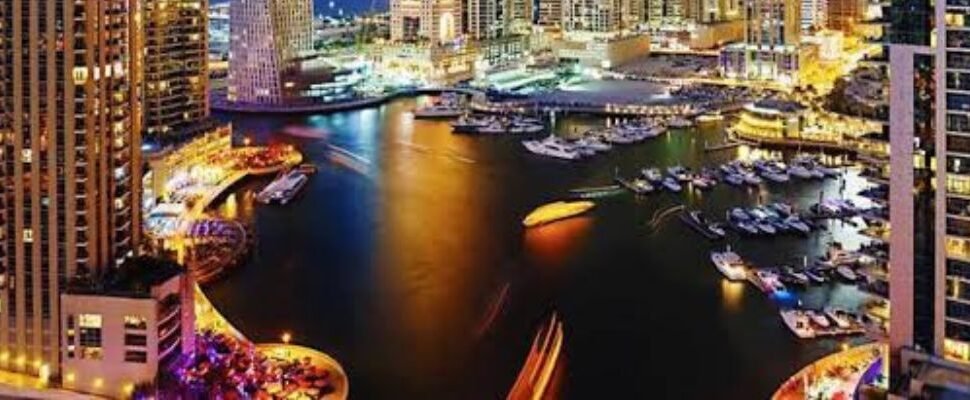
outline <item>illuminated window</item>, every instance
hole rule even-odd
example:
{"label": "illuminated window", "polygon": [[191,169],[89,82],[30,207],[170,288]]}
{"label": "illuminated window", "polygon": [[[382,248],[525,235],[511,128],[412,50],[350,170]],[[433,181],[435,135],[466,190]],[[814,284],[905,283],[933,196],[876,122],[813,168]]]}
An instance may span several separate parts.
{"label": "illuminated window", "polygon": [[75,85],[83,85],[88,78],[88,69],[85,67],[75,67],[73,70],[73,78]]}
{"label": "illuminated window", "polygon": [[132,329],[143,330],[147,328],[147,323],[145,317],[135,316],[124,316],[124,325],[126,329]]}
{"label": "illuminated window", "polygon": [[78,319],[79,335],[78,342],[80,358],[85,359],[101,359],[103,356],[102,343],[102,324],[103,322],[101,314],[79,314]]}
{"label": "illuminated window", "polygon": [[31,243],[33,242],[33,233],[32,229],[23,229],[23,235],[22,233],[23,240],[24,242]]}

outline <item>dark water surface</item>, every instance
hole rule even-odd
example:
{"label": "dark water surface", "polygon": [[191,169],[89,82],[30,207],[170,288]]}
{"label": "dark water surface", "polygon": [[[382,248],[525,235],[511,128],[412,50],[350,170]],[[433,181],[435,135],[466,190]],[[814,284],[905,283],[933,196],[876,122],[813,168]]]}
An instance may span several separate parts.
{"label": "dark water surface", "polygon": [[[627,194],[601,200],[589,215],[525,232],[519,221],[536,206],[564,197],[571,188],[609,184],[615,167],[631,175],[644,165],[712,165],[748,152],[745,148],[704,154],[703,140],[720,140],[718,129],[670,133],[645,144],[620,148],[586,162],[565,163],[526,154],[516,137],[454,136],[445,122],[414,121],[409,114],[416,100],[400,100],[375,109],[304,118],[220,116],[234,122],[236,133],[262,143],[282,141],[297,144],[320,169],[296,203],[281,207],[253,204],[252,195],[267,181],[246,182],[219,207],[218,212],[252,222],[258,235],[258,247],[248,265],[206,290],[214,304],[254,341],[275,341],[284,331],[293,333],[294,341],[318,348],[340,360],[350,377],[353,399],[503,399],[519,370],[538,326],[556,310],[566,325],[560,392],[563,398],[765,399],[790,373],[839,347],[840,340],[799,341],[783,327],[776,304],[748,285],[727,283],[709,262],[709,251],[725,246],[702,238],[674,218],[667,218],[655,231],[645,226],[657,210],[682,203],[720,217],[728,207],[772,199],[790,200],[805,206],[817,200],[820,189],[837,196],[838,182],[796,183],[759,190],[741,190],[722,185],[705,194],[655,194],[639,200]],[[817,255],[832,236],[853,243],[859,239],[835,222],[830,229],[805,238],[729,239],[734,249],[760,265],[800,262],[802,255]],[[371,161],[369,169],[334,160],[324,140],[283,135],[280,130],[293,124],[329,131],[329,142]],[[837,284],[800,293],[806,304],[856,306],[863,296],[853,287]],[[559,129],[569,133],[602,121],[566,117]],[[509,289],[497,317],[488,325],[488,314],[505,286]]]}

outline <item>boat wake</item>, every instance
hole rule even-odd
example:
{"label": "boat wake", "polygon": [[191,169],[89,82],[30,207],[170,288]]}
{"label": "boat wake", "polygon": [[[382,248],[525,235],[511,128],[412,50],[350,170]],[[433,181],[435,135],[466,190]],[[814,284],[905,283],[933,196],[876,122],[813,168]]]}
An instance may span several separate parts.
{"label": "boat wake", "polygon": [[562,323],[557,314],[553,314],[549,321],[537,333],[525,362],[507,396],[507,400],[536,400],[544,398],[550,391],[550,382],[556,370],[564,339]]}
{"label": "boat wake", "polygon": [[327,131],[323,129],[298,126],[288,126],[281,131],[290,136],[311,139],[325,139],[330,135]]}
{"label": "boat wake", "polygon": [[666,209],[656,211],[653,216],[646,224],[648,228],[652,230],[656,230],[662,223],[665,218],[678,212],[684,210],[685,206],[683,205],[675,205],[677,206],[672,206]]}
{"label": "boat wake", "polygon": [[483,337],[491,328],[503,310],[507,301],[510,288],[510,284],[506,283],[499,292],[492,300],[482,320],[479,324],[475,331],[475,336],[479,338]]}
{"label": "boat wake", "polygon": [[349,169],[368,176],[370,172],[371,162],[362,156],[353,153],[348,150],[332,144],[328,144],[330,160]]}

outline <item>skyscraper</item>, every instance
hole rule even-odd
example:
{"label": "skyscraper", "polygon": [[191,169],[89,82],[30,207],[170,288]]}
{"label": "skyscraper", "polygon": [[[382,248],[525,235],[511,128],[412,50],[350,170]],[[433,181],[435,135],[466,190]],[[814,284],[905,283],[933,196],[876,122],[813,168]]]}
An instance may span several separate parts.
{"label": "skyscraper", "polygon": [[303,53],[313,50],[312,0],[233,0],[230,6],[230,32],[231,36],[227,101],[234,102],[279,105],[286,101],[286,75],[297,74],[295,62]]}
{"label": "skyscraper", "polygon": [[775,81],[785,85],[793,85],[798,81],[801,23],[801,5],[800,1],[784,0],[744,0],[744,42],[722,48],[720,63],[725,76],[754,80]]}
{"label": "skyscraper", "polygon": [[467,32],[472,39],[479,40],[485,40],[492,39],[503,36],[506,32],[505,17],[506,10],[504,6],[505,0],[466,0],[467,8]]}
{"label": "skyscraper", "polygon": [[140,239],[140,104],[137,97],[140,74],[139,30],[136,3],[130,0],[55,0],[47,1],[5,1],[0,4],[0,121],[3,184],[0,188],[0,306],[0,368],[43,375],[57,374],[59,366],[59,296],[67,280],[81,271],[95,271],[115,266],[137,250]]}
{"label": "skyscraper", "polygon": [[537,13],[538,17],[537,21],[538,25],[550,27],[555,26],[560,26],[562,22],[563,12],[562,6],[563,4],[563,0],[538,0],[537,9],[538,7]]}
{"label": "skyscraper", "polygon": [[390,0],[391,28],[391,40],[397,42],[425,42],[435,44],[449,42],[455,39],[459,34],[463,25],[462,16],[462,0]]}
{"label": "skyscraper", "polygon": [[944,391],[954,375],[970,376],[970,222],[967,218],[970,205],[970,95],[965,94],[970,88],[970,33],[967,29],[968,6],[952,2],[899,1],[890,6],[888,27],[890,83],[888,123],[891,149],[890,208],[890,296],[891,312],[890,333],[892,392],[906,396]]}
{"label": "skyscraper", "polygon": [[208,43],[208,0],[142,0],[144,24],[144,47],[145,51],[144,68],[144,124],[146,136],[150,138],[177,135],[194,126],[209,115],[208,106],[208,73],[207,69]]}
{"label": "skyscraper", "polygon": [[622,0],[563,0],[563,27],[565,31],[570,32],[609,33],[619,31],[622,26]]}

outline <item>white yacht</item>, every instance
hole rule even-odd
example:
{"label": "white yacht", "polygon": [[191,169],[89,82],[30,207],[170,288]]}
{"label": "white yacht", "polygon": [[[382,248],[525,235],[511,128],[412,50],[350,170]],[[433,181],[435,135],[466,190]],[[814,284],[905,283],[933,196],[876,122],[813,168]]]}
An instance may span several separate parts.
{"label": "white yacht", "polygon": [[789,169],[789,173],[794,176],[798,178],[805,179],[810,179],[814,178],[814,177],[810,170],[804,166],[800,164],[794,164]]}
{"label": "white yacht", "polygon": [[576,160],[581,158],[581,154],[571,145],[560,140],[553,136],[549,136],[541,140],[528,140],[521,142],[529,151],[535,154],[568,160]]}
{"label": "white yacht", "polygon": [[445,94],[440,99],[440,100],[428,106],[415,109],[413,113],[415,118],[456,118],[461,116],[464,112],[461,106],[459,97],[453,94]]}
{"label": "white yacht", "polygon": [[694,125],[693,121],[683,117],[679,116],[673,118],[668,122],[668,126],[675,128],[688,128]]}
{"label": "white yacht", "polygon": [[711,260],[719,271],[728,279],[734,281],[739,281],[747,278],[747,272],[745,264],[739,255],[733,252],[729,248],[722,252],[712,252],[710,256]]}

